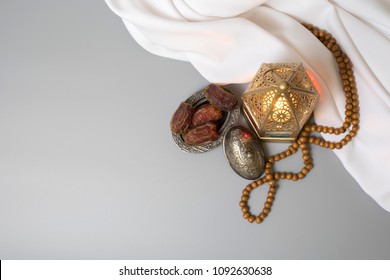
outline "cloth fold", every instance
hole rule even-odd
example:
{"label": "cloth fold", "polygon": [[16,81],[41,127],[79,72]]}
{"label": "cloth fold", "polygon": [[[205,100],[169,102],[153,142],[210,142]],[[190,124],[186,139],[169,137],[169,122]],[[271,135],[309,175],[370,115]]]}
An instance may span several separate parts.
{"label": "cloth fold", "polygon": [[[390,175],[385,172],[390,169],[390,149],[387,142],[390,137],[390,80],[388,76],[390,70],[390,0],[357,0],[353,1],[343,0],[294,0],[162,0],[158,1],[146,0],[105,0],[109,7],[122,18],[126,27],[137,42],[148,51],[157,55],[190,62],[209,82],[228,83],[244,83],[250,81],[262,63],[281,62],[302,62],[304,66],[313,72],[321,87],[321,100],[315,111],[316,123],[337,127],[342,125],[345,111],[345,98],[337,68],[333,56],[314,36],[301,25],[302,22],[310,23],[331,32],[353,63],[360,101],[361,127],[357,137],[343,149],[334,151],[346,169],[355,179],[366,193],[386,210],[390,212]],[[339,136],[323,134],[325,140],[334,141],[339,140]]]}

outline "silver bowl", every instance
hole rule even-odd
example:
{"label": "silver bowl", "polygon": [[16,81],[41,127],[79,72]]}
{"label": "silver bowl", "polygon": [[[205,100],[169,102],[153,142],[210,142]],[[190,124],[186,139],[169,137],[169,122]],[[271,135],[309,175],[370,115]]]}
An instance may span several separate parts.
{"label": "silver bowl", "polygon": [[[238,106],[231,111],[227,112],[223,111],[223,115],[222,119],[217,122],[217,126],[218,132],[220,136],[217,140],[208,142],[201,145],[187,145],[184,140],[181,134],[171,132],[174,141],[179,148],[185,152],[192,153],[203,153],[208,151],[216,147],[222,143],[225,135],[229,128],[233,126],[238,121],[240,114],[240,107]],[[185,102],[190,104],[196,109],[201,106],[205,104],[209,103],[205,97],[203,90],[200,90],[189,97]]]}

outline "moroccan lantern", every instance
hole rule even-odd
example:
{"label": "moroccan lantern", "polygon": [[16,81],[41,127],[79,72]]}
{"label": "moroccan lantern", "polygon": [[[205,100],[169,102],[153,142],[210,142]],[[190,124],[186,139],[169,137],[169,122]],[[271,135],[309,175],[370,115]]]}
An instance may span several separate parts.
{"label": "moroccan lantern", "polygon": [[266,140],[287,141],[291,141],[296,138],[313,111],[320,97],[312,81],[308,75],[302,64],[290,63],[277,63],[275,64],[262,64],[262,65],[247,88],[242,98],[243,102],[243,111],[247,119],[260,139]]}

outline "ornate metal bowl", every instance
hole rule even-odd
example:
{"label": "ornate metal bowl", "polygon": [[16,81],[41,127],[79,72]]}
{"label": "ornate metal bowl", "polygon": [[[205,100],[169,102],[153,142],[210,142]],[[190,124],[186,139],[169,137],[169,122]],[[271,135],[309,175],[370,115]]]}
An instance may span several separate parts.
{"label": "ornate metal bowl", "polygon": [[[222,143],[224,136],[230,127],[231,127],[238,121],[240,114],[240,106],[236,106],[238,107],[229,112],[223,112],[223,116],[221,120],[218,121],[217,126],[218,132],[220,136],[217,140],[213,141],[200,145],[187,145],[184,140],[181,134],[172,133],[173,140],[179,148],[185,152],[192,153],[203,153],[208,151],[216,147]],[[209,102],[205,97],[203,90],[200,90],[189,97],[185,102],[192,104],[195,109]]]}

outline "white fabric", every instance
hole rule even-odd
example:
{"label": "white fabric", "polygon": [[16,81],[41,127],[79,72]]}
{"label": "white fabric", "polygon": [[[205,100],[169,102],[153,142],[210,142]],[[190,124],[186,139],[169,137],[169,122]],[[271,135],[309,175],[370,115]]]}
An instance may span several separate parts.
{"label": "white fabric", "polygon": [[[345,167],[365,191],[369,195],[386,210],[390,212],[390,151],[389,147],[390,135],[389,125],[390,121],[390,0],[201,0],[105,0],[110,8],[122,18],[127,28],[136,41],[147,50],[158,55],[190,62],[209,82],[228,83],[238,83],[249,82],[262,63],[281,62],[303,62],[305,66],[313,71],[320,84],[322,97],[315,111],[315,118],[317,123],[330,126],[340,126],[343,121],[345,109],[345,99],[336,65],[333,58],[327,49],[302,26],[300,22],[311,23],[332,33],[353,62],[360,97],[361,115],[361,128],[356,138],[342,149],[334,151]],[[324,134],[326,140],[335,140],[341,137]]]}

